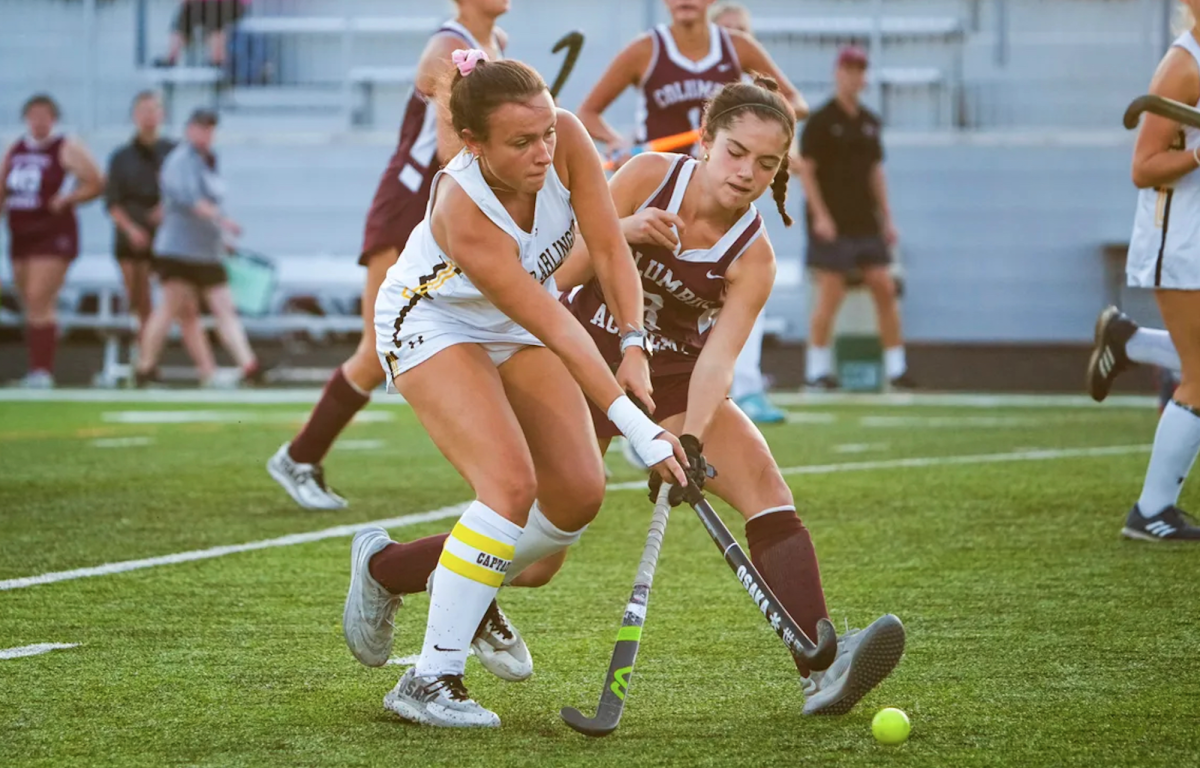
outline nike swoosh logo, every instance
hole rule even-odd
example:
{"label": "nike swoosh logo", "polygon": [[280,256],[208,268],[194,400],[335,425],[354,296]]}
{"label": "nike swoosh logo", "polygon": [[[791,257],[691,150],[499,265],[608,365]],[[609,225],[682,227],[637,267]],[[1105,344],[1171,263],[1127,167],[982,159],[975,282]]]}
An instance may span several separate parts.
{"label": "nike swoosh logo", "polygon": [[435,650],[441,652],[461,652],[461,649],[451,649],[443,648],[435,644],[434,647]]}
{"label": "nike swoosh logo", "polygon": [[707,271],[706,276],[710,279],[724,279],[722,275],[714,275],[711,271]]}

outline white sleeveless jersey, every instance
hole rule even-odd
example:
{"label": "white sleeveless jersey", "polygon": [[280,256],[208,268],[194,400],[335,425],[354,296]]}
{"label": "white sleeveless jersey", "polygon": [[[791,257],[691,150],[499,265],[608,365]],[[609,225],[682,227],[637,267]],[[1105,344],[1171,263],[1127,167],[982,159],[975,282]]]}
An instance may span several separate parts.
{"label": "white sleeveless jersey", "polygon": [[[517,243],[521,267],[549,290],[554,290],[553,274],[571,251],[575,237],[575,217],[568,192],[551,164],[543,188],[537,193],[533,231],[527,233],[516,224],[484,179],[477,159],[465,149],[435,176],[425,219],[414,229],[401,256],[387,274],[376,301],[377,348],[381,355],[416,346],[415,338],[430,338],[449,333],[480,343],[513,343],[540,344],[536,338],[489,302],[437,243],[431,230],[431,214],[439,181],[444,174],[453,178],[489,219]],[[511,258],[510,253],[497,253],[494,258]]]}
{"label": "white sleeveless jersey", "polygon": [[[1131,287],[1200,290],[1200,171],[1193,170],[1170,186],[1139,190],[1134,224],[1127,260],[1127,281]],[[1200,146],[1200,130],[1184,125],[1172,148],[1193,151]],[[1184,48],[1200,64],[1200,46],[1190,31],[1182,34],[1173,42],[1173,47]]]}

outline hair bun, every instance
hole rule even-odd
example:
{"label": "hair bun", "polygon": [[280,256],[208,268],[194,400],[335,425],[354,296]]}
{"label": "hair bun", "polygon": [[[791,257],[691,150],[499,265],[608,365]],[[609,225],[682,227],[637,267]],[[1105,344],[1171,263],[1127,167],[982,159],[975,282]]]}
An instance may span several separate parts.
{"label": "hair bun", "polygon": [[758,73],[751,73],[754,84],[767,90],[774,93],[780,92],[780,88],[778,82],[771,76]]}

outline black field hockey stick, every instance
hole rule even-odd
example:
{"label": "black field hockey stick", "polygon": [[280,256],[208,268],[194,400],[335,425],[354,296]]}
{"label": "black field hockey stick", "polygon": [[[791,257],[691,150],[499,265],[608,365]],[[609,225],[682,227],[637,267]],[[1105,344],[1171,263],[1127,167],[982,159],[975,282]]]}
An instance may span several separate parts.
{"label": "black field hockey stick", "polygon": [[833,662],[837,651],[837,635],[833,624],[827,619],[818,620],[817,639],[815,644],[798,626],[783,607],[728,529],[701,493],[689,486],[685,491],[685,498],[693,508],[726,561],[776,633],[791,653],[812,671],[826,670]]}
{"label": "black field hockey stick", "polygon": [[631,595],[627,604],[595,715],[590,719],[577,709],[570,707],[561,708],[560,715],[565,723],[573,729],[587,736],[598,737],[609,735],[618,727],[624,708],[639,647],[642,627],[645,620],[648,600],[659,554],[670,511],[668,500],[670,486],[664,483],[656,502],[647,538]]}
{"label": "black field hockey stick", "polygon": [[568,51],[558,74],[550,88],[552,96],[557,99],[562,89],[573,70],[585,41],[585,37],[582,32],[576,30],[568,33],[557,42],[552,49],[552,53],[557,53],[564,49]]}
{"label": "black field hockey stick", "polygon": [[1183,103],[1157,95],[1148,94],[1135,98],[1126,109],[1123,119],[1124,128],[1131,130],[1136,129],[1142,112],[1149,112],[1192,127],[1200,128],[1200,111]]}

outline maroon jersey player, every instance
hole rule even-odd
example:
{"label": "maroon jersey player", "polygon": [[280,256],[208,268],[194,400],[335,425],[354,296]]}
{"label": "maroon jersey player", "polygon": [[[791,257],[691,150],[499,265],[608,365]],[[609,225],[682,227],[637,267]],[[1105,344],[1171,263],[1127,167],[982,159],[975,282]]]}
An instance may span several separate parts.
{"label": "maroon jersey player", "polygon": [[346,500],[326,486],[321,462],[344,427],[369,401],[371,393],[386,381],[375,350],[374,311],[376,296],[388,269],[395,263],[413,229],[424,219],[431,182],[442,163],[457,154],[462,146],[438,106],[437,90],[450,71],[453,51],[464,48],[484,49],[492,59],[501,58],[507,38],[494,22],[509,9],[509,0],[456,0],[458,15],[433,34],[420,58],[414,90],[408,101],[400,129],[398,145],[381,178],[366,221],[359,263],[368,269],[361,304],[364,322],[360,344],[353,356],[334,372],[304,428],[269,460],[267,470],[303,508],[336,509],[347,506]]}
{"label": "maroon jersey player", "polygon": [[14,276],[25,314],[25,335],[29,353],[29,367],[23,384],[32,387],[52,387],[57,338],[56,302],[70,264],[78,254],[79,237],[75,206],[98,197],[103,191],[103,175],[83,144],[56,131],[60,111],[52,97],[37,94],[26,102],[22,111],[28,132],[7,149],[0,164],[0,213],[7,213]]}
{"label": "maroon jersey player", "polygon": [[[671,24],[661,24],[636,39],[618,54],[581,106],[579,116],[593,137],[606,145],[609,153],[625,159],[632,145],[698,129],[705,102],[725,84],[740,80],[745,72],[761,72],[778,81],[783,96],[802,118],[808,112],[803,99],[761,46],[750,35],[718,27],[705,16],[713,0],[664,0],[671,14]],[[629,87],[637,88],[639,104],[633,138],[624,137],[605,120],[602,113]]]}

